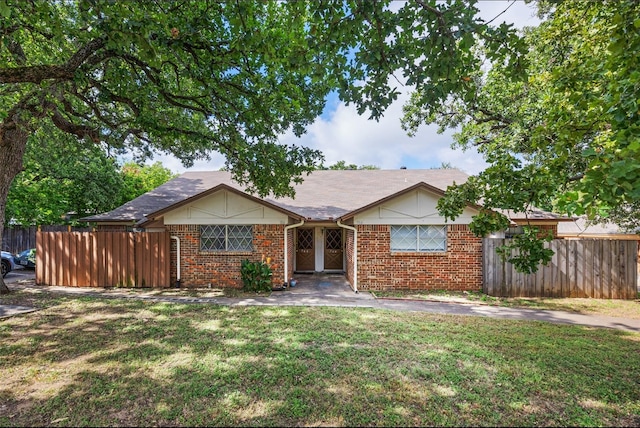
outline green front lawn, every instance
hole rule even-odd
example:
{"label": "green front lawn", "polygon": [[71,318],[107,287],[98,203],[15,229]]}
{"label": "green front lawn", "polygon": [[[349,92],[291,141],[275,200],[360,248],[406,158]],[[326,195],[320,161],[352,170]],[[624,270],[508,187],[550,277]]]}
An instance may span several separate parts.
{"label": "green front lawn", "polygon": [[[565,426],[640,425],[640,333],[531,322],[346,308],[250,307],[236,308],[109,299],[55,297],[42,294],[27,297],[40,311],[0,321],[0,426],[140,425],[339,425],[492,425],[540,425]],[[2,302],[19,301],[21,292],[16,292]]]}

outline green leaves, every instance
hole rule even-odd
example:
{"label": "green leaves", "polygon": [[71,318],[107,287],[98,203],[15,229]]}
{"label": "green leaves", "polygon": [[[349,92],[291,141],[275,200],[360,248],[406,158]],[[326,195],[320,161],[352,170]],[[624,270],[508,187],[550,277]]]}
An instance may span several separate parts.
{"label": "green leaves", "polygon": [[[640,34],[637,30],[640,3],[630,0],[611,2],[591,2],[579,0],[569,0],[561,2],[538,2],[545,19],[538,28],[527,29],[520,38],[506,26],[483,28],[483,45],[476,47],[475,55],[487,57],[492,66],[473,70],[469,88],[449,86],[445,100],[436,89],[418,88],[404,110],[403,126],[412,134],[422,123],[436,123],[440,130],[455,129],[455,145],[463,148],[474,147],[483,155],[489,166],[463,186],[453,186],[439,204],[440,213],[450,219],[460,214],[465,203],[479,203],[488,210],[524,212],[535,207],[569,215],[585,215],[592,219],[604,220],[608,217],[625,226],[638,225],[640,215],[635,208],[640,200],[640,54]],[[533,267],[526,260],[543,261],[548,255],[537,243],[535,233],[530,233],[513,242],[522,250],[514,261],[525,271]],[[499,224],[481,212],[473,224],[474,231],[481,236],[497,228]]]}
{"label": "green leaves", "polygon": [[15,177],[8,195],[6,213],[7,221],[24,225],[59,224],[76,224],[80,218],[110,210],[129,201],[175,177],[173,173],[158,162],[149,166],[141,166],[134,163],[126,163],[121,167],[98,146],[86,144],[47,125],[30,139],[24,159],[24,170]]}
{"label": "green leaves", "polygon": [[122,181],[122,187],[120,190],[120,200],[114,206],[118,206],[130,201],[143,194],[154,189],[177,176],[168,169],[162,166],[161,162],[156,162],[151,165],[140,165],[134,162],[127,162],[123,164],[119,171]]}
{"label": "green leaves", "polygon": [[258,293],[271,291],[272,281],[272,272],[271,268],[267,263],[260,261],[253,262],[247,259],[241,261],[241,277],[246,291],[250,291]]}
{"label": "green leaves", "polygon": [[6,0],[0,0],[0,16],[5,19],[9,19],[11,16],[11,7],[8,5]]}
{"label": "green leaves", "polygon": [[481,210],[478,214],[474,216],[472,221],[469,226],[470,230],[477,236],[486,236],[494,232],[506,230],[510,225],[510,220],[503,214],[494,211],[486,210]]}
{"label": "green leaves", "polygon": [[522,234],[516,235],[506,244],[496,250],[501,257],[514,265],[517,271],[527,274],[533,273],[537,271],[540,264],[545,265],[550,262],[554,253],[552,249],[546,248],[544,244],[553,238],[550,234],[540,236],[540,231],[534,227],[524,226]]}
{"label": "green leaves", "polygon": [[[269,2],[197,2],[134,3],[97,0],[59,3],[17,3],[11,7],[14,25],[11,33],[25,52],[28,67],[39,72],[39,86],[20,81],[0,94],[5,113],[14,105],[24,109],[21,126],[35,131],[55,113],[65,118],[54,123],[61,130],[83,137],[99,130],[98,138],[116,149],[128,149],[142,159],[155,151],[173,153],[189,166],[194,160],[207,158],[213,150],[225,154],[237,176],[264,181],[253,183],[253,188],[262,193],[286,194],[291,192],[291,178],[299,179],[303,172],[313,169],[322,160],[319,153],[296,148],[276,147],[278,137],[291,129],[299,136],[322,110],[325,96],[335,81],[308,77],[323,70],[327,62],[341,63],[347,60],[335,48],[317,44],[311,45],[308,36],[310,5]],[[0,46],[0,80],[13,69],[7,39],[3,38],[4,46]],[[65,78],[53,79],[49,71],[68,69],[73,73],[57,73]],[[338,6],[327,3],[326,8],[337,14]],[[105,40],[103,45],[91,49],[94,40]],[[47,99],[46,109],[41,107],[40,99]],[[271,153],[277,161],[268,162]]]}
{"label": "green leaves", "polygon": [[119,203],[122,184],[117,165],[114,160],[107,157],[100,147],[89,144],[84,144],[50,126],[46,126],[30,138],[24,160],[24,170],[14,180],[8,196],[6,212],[6,220],[23,225],[62,224],[76,223],[78,218],[91,214],[99,213],[115,208]]}

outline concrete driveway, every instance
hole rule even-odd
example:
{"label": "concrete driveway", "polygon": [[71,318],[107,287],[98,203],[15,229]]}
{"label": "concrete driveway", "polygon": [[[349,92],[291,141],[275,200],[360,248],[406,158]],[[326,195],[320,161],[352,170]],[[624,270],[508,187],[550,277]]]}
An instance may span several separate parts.
{"label": "concrete driveway", "polygon": [[[5,283],[11,288],[11,284],[17,284],[23,281],[31,282],[35,280],[35,270],[24,269],[20,265],[16,269],[8,273],[4,279]],[[14,305],[6,305],[0,304],[0,318],[5,318],[17,315],[36,311],[37,309],[29,307]]]}
{"label": "concrete driveway", "polygon": [[16,269],[8,273],[4,279],[5,283],[8,284],[15,283],[24,280],[35,280],[35,270],[31,269],[25,269],[20,266],[19,265]]}

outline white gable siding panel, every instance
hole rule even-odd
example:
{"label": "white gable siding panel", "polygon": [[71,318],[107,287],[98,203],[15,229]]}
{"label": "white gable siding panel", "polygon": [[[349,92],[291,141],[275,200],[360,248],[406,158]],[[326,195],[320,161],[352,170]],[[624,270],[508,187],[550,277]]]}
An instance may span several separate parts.
{"label": "white gable siding panel", "polygon": [[421,189],[416,189],[363,212],[354,217],[355,224],[371,225],[382,224],[407,225],[426,225],[449,224],[469,224],[473,215],[477,214],[477,211],[471,208],[466,208],[461,216],[453,221],[445,222],[445,219],[438,212],[436,206],[439,197],[431,193]]}
{"label": "white gable siding panel", "polygon": [[189,224],[287,224],[288,216],[278,211],[232,192],[222,190],[213,194],[171,211],[164,215],[164,224],[168,225]]}

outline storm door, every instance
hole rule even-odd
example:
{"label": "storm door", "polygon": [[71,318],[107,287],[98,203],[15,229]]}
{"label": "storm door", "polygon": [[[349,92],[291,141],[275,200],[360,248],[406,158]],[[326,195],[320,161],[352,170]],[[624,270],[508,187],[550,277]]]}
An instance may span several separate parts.
{"label": "storm door", "polygon": [[342,229],[325,229],[324,267],[325,270],[343,270],[343,252]]}
{"label": "storm door", "polygon": [[315,268],[315,258],[314,235],[314,228],[298,228],[297,233],[296,260],[296,271],[313,271]]}

